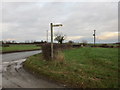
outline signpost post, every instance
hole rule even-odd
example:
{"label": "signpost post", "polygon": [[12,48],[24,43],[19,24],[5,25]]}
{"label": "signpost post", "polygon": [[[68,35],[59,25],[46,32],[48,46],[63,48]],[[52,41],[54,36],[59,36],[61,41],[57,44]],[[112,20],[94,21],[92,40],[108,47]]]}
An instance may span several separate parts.
{"label": "signpost post", "polygon": [[53,61],[53,55],[54,57],[53,52],[53,27],[58,27],[63,25],[61,24],[60,24],[53,25],[53,23],[50,23],[51,33],[51,58]]}

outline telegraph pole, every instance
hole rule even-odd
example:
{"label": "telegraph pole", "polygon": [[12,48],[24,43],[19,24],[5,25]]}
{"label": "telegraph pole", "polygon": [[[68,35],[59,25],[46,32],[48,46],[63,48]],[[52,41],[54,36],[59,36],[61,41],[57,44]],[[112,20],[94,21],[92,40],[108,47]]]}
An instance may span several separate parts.
{"label": "telegraph pole", "polygon": [[48,42],[48,31],[47,29],[46,41]]}
{"label": "telegraph pole", "polygon": [[95,34],[96,30],[94,30],[94,35],[93,33],[94,39],[94,45],[95,47],[96,36],[95,38],[96,34],[95,36],[96,32]]}

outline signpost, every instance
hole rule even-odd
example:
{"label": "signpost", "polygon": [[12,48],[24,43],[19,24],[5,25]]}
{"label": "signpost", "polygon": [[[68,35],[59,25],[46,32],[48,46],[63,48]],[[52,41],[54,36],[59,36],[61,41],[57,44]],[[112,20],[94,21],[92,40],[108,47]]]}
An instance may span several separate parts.
{"label": "signpost", "polygon": [[59,24],[53,25],[53,23],[50,23],[51,33],[51,58],[53,61],[53,27],[58,27],[63,25],[61,24]]}

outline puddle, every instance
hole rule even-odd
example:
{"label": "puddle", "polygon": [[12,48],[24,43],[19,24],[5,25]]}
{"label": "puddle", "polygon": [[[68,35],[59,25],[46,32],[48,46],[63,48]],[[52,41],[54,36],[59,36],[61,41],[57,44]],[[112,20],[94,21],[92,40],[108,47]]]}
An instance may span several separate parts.
{"label": "puddle", "polygon": [[17,70],[22,67],[22,63],[27,59],[23,59],[21,60],[16,61],[12,62],[17,64],[13,67]]}
{"label": "puddle", "polygon": [[18,69],[22,67],[22,63],[27,59],[20,59],[20,60],[8,62],[4,62],[1,64],[3,64],[1,69],[0,67],[0,72],[8,71],[7,70],[7,68],[12,65],[14,64],[14,68],[18,70]]}

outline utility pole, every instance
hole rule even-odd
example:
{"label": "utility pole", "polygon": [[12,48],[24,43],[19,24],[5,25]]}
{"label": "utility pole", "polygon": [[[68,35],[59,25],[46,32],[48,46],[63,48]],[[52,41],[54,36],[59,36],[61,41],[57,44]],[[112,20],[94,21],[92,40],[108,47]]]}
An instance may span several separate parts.
{"label": "utility pole", "polygon": [[96,36],[95,38],[96,35],[95,34],[96,30],[94,30],[94,35],[93,33],[94,39],[94,45],[95,47]]}
{"label": "utility pole", "polygon": [[47,29],[46,41],[48,42],[48,31]]}

